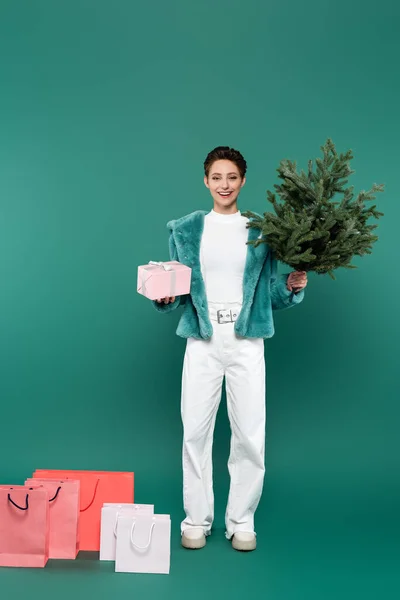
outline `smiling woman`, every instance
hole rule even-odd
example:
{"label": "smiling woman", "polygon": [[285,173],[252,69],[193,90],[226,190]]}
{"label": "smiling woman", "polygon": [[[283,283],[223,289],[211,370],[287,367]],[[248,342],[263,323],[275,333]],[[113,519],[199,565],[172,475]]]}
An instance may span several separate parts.
{"label": "smiling woman", "polygon": [[184,434],[183,445],[183,473],[185,518],[181,524],[182,544],[185,548],[202,548],[211,532],[214,516],[212,473],[212,441],[216,415],[221,398],[222,382],[226,379],[227,404],[232,434],[231,452],[228,465],[232,477],[226,515],[226,535],[235,550],[250,551],[256,549],[256,537],[254,529],[254,515],[261,496],[264,478],[265,418],[265,380],[264,339],[272,336],[274,332],[272,313],[273,309],[288,308],[301,302],[306,281],[296,281],[298,293],[291,294],[290,276],[277,276],[275,260],[264,243],[257,248],[247,242],[258,237],[260,230],[248,227],[249,220],[236,207],[240,191],[245,183],[246,162],[239,151],[222,145],[211,151],[204,162],[204,182],[214,200],[211,212],[197,211],[169,223],[171,260],[177,260],[192,268],[191,290],[188,295],[154,301],[155,308],[161,312],[170,312],[183,303],[185,308],[177,330],[178,335],[187,339],[182,381],[181,410]]}

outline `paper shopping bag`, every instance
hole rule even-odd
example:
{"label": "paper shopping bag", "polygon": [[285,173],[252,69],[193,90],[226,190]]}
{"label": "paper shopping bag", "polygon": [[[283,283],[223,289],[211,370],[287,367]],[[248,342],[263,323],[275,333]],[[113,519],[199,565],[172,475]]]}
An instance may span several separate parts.
{"label": "paper shopping bag", "polygon": [[134,515],[122,514],[118,516],[117,527],[116,556],[115,572],[149,573],[168,574],[170,570],[170,548],[171,524],[169,515]]}
{"label": "paper shopping bag", "polygon": [[80,509],[79,532],[79,544],[80,550],[89,551],[100,551],[100,530],[101,508],[105,502],[120,503],[134,503],[134,472],[116,472],[98,471],[36,470],[32,477],[50,479],[59,478],[65,480],[71,479],[80,481]]}
{"label": "paper shopping bag", "polygon": [[49,493],[49,559],[75,559],[79,550],[79,542],[78,531],[80,512],[80,482],[77,480],[60,480],[40,479],[26,479],[25,485],[42,488],[46,489]]}
{"label": "paper shopping bag", "polygon": [[117,522],[119,515],[124,514],[132,515],[141,514],[154,514],[154,505],[128,504],[112,504],[108,503],[103,506],[101,513],[100,551],[100,560],[108,560],[115,561],[116,543],[116,538]]}
{"label": "paper shopping bag", "polygon": [[46,489],[34,489],[23,486],[0,486],[0,566],[13,567],[45,567],[49,556],[49,495]]}

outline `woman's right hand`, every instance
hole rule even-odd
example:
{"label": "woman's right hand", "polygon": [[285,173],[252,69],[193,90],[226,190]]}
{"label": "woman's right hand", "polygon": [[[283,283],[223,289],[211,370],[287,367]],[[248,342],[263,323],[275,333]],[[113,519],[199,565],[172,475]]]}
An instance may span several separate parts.
{"label": "woman's right hand", "polygon": [[172,304],[175,300],[175,297],[164,297],[166,298],[158,299],[157,298],[157,302],[160,303],[164,302],[164,304],[169,304],[171,302]]}

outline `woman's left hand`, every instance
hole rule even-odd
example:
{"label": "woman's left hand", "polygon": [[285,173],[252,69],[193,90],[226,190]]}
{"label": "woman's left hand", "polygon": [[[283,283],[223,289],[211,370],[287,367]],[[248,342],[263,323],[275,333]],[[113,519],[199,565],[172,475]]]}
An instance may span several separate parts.
{"label": "woman's left hand", "polygon": [[287,281],[287,289],[290,291],[299,292],[307,286],[308,279],[307,281],[307,273],[304,271],[294,271],[289,274]]}

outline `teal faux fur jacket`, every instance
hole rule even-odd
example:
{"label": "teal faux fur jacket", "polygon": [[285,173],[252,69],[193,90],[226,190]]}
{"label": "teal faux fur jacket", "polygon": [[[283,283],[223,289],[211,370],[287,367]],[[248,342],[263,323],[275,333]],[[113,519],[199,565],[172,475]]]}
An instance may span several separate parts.
{"label": "teal faux fur jacket", "polygon": [[[273,310],[289,308],[300,303],[304,296],[304,290],[294,295],[287,290],[286,283],[288,275],[277,275],[277,262],[267,244],[263,243],[256,246],[248,244],[243,283],[243,304],[238,318],[234,326],[235,331],[240,337],[257,338],[269,338],[274,335]],[[167,226],[170,232],[169,241],[170,259],[178,261],[192,269],[190,294],[176,297],[174,303],[164,304],[153,301],[153,305],[158,312],[168,313],[184,304],[184,309],[175,334],[184,338],[210,339],[214,330],[208,314],[208,306],[204,281],[202,277],[200,263],[200,244],[204,226],[204,218],[208,211],[196,211],[179,219],[168,222]],[[249,228],[248,241],[257,239],[261,233],[257,228]]]}

